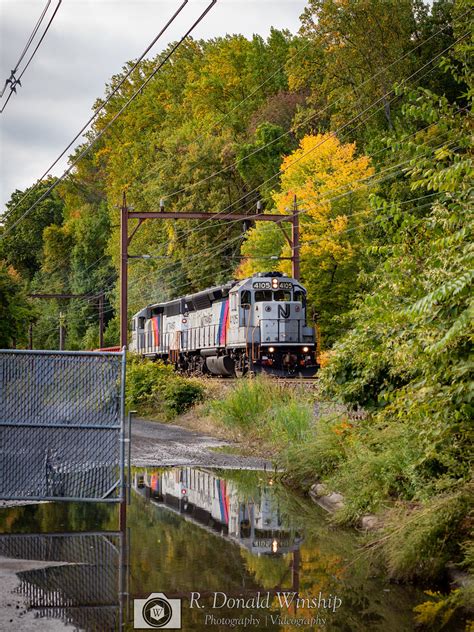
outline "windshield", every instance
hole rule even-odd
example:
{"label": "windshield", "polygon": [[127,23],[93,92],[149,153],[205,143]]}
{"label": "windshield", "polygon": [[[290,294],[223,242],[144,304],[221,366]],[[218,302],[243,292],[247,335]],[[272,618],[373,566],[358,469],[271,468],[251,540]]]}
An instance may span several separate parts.
{"label": "windshield", "polygon": [[272,290],[256,290],[255,293],[255,302],[269,302],[273,301],[284,302],[291,301],[291,292],[283,290],[277,290],[273,292]]}

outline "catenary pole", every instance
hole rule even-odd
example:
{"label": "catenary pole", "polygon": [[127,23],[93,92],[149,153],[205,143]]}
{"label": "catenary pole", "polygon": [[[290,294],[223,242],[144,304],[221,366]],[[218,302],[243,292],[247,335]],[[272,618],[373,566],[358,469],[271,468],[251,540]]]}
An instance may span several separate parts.
{"label": "catenary pole", "polygon": [[128,304],[128,214],[129,216],[126,199],[126,194],[124,191],[122,202],[120,220],[120,348],[128,347],[128,338],[127,334],[128,328],[127,318]]}

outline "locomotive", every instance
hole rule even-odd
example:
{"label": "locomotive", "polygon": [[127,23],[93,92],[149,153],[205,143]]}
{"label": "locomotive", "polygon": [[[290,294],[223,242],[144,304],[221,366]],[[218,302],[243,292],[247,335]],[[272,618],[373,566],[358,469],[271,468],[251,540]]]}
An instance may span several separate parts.
{"label": "locomotive", "polygon": [[160,359],[173,364],[180,371],[192,374],[209,374],[221,376],[242,376],[249,372],[270,374],[280,376],[313,376],[317,369],[314,329],[306,324],[306,290],[298,281],[280,272],[261,272],[242,280],[236,280],[170,301],[147,306],[133,316],[130,350],[152,359]]}

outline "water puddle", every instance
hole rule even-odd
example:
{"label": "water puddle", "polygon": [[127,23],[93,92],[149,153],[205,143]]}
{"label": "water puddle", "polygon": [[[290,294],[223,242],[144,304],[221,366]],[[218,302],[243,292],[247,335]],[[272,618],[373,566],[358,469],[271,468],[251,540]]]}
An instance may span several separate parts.
{"label": "water puddle", "polygon": [[[16,575],[17,593],[28,602],[36,615],[67,622],[78,630],[106,632],[120,628],[133,631],[134,600],[146,600],[151,593],[165,593],[168,599],[181,601],[181,628],[185,630],[317,630],[402,632],[414,629],[412,607],[425,600],[421,589],[390,583],[361,549],[362,538],[353,531],[331,527],[323,510],[291,493],[272,479],[272,474],[258,471],[222,471],[184,467],[169,469],[146,468],[133,470],[133,486],[125,530],[118,531],[118,507],[84,503],[26,505],[0,509],[0,565]],[[162,624],[170,615],[169,625],[153,625],[168,630],[179,608],[172,600],[172,616],[158,599],[149,604],[135,602],[136,615]],[[26,568],[21,560],[32,560]]]}

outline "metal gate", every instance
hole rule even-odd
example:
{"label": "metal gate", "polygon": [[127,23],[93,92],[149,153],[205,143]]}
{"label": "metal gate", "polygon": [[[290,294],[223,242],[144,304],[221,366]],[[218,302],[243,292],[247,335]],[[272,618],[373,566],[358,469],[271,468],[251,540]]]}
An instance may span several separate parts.
{"label": "metal gate", "polygon": [[117,502],[125,500],[125,416],[124,412],[125,352],[115,353],[0,350],[0,498],[11,500],[68,500]]}

